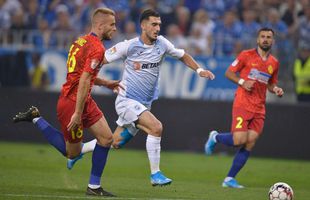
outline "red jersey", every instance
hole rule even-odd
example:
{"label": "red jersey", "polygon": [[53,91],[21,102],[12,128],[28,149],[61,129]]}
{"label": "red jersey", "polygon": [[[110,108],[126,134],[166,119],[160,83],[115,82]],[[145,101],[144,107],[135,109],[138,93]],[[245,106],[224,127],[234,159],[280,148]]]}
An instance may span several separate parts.
{"label": "red jersey", "polygon": [[229,68],[232,72],[239,72],[240,78],[247,80],[254,80],[256,81],[253,88],[251,92],[247,91],[240,86],[237,89],[234,102],[234,107],[241,107],[251,112],[265,114],[265,106],[266,96],[267,84],[276,84],[278,75],[279,65],[278,61],[275,57],[270,54],[265,61],[261,58],[256,49],[249,49],[241,52],[236,59]]}
{"label": "red jersey", "polygon": [[68,56],[67,65],[67,73],[66,82],[62,88],[62,95],[66,96],[75,101],[76,101],[77,95],[78,86],[80,78],[83,72],[89,72],[92,76],[91,80],[90,87],[88,94],[88,98],[90,97],[90,93],[95,80],[99,71],[102,66],[103,57],[105,49],[102,43],[99,38],[95,35],[91,33],[91,34],[80,37],[71,45]]}

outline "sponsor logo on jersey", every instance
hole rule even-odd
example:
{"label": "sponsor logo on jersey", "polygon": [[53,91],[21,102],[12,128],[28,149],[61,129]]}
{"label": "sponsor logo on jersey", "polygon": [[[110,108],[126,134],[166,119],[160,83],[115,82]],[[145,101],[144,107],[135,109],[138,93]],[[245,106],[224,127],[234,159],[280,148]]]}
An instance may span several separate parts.
{"label": "sponsor logo on jersey", "polygon": [[141,64],[137,62],[135,62],[133,63],[134,69],[135,70],[140,70],[141,68]]}
{"label": "sponsor logo on jersey", "polygon": [[259,64],[255,63],[251,63],[252,66],[257,66]]}
{"label": "sponsor logo on jersey", "polygon": [[239,60],[237,59],[235,59],[232,64],[233,68],[234,67],[238,64]]}
{"label": "sponsor logo on jersey", "polygon": [[273,69],[272,65],[269,65],[268,68],[268,73],[271,74],[273,73]]}
{"label": "sponsor logo on jersey", "polygon": [[94,58],[91,62],[90,68],[91,67],[93,69],[94,69],[99,65],[99,61],[95,59]]}
{"label": "sponsor logo on jersey", "polygon": [[159,63],[146,63],[148,64],[143,64],[141,68],[144,69],[149,69],[154,68],[159,66]]}
{"label": "sponsor logo on jersey", "polygon": [[257,80],[259,82],[263,83],[268,84],[268,82],[271,77],[271,75],[267,73],[263,72],[260,71],[255,68],[252,68],[248,76],[249,79],[253,80]]}

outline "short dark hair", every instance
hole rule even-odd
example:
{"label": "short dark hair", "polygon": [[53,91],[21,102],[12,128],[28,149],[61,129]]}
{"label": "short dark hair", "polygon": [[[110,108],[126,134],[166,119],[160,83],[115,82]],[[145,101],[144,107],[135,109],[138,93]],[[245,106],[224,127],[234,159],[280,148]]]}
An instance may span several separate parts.
{"label": "short dark hair", "polygon": [[143,11],[140,16],[140,23],[144,20],[150,19],[148,18],[152,16],[155,17],[160,17],[160,14],[156,11],[152,9],[147,9]]}
{"label": "short dark hair", "polygon": [[265,31],[271,31],[274,37],[275,33],[274,30],[272,28],[264,27],[260,29],[259,30],[257,35],[261,34],[260,33],[260,32]]}

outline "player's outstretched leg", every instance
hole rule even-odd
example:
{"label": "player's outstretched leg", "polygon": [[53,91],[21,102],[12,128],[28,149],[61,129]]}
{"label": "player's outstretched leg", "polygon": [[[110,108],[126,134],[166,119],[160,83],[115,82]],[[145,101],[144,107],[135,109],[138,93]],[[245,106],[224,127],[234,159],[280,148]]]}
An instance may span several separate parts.
{"label": "player's outstretched leg", "polygon": [[218,132],[214,130],[209,133],[209,137],[206,143],[205,144],[205,152],[207,155],[211,155],[213,152],[217,142],[216,139],[217,134],[218,136]]}
{"label": "player's outstretched leg", "polygon": [[14,117],[13,118],[13,122],[15,123],[23,121],[32,122],[33,119],[39,117],[40,117],[40,115],[39,111],[36,107],[32,106],[25,112],[20,112]]}
{"label": "player's outstretched leg", "polygon": [[22,112],[18,113],[14,118],[13,116],[13,122],[17,123],[22,121],[33,122],[41,132],[50,144],[56,148],[60,153],[65,156],[67,155],[66,150],[66,146],[65,141],[63,137],[63,134],[52,126],[42,117],[40,115],[38,108],[31,106],[26,112]]}
{"label": "player's outstretched leg", "polygon": [[171,179],[166,177],[161,171],[159,171],[153,174],[151,174],[150,178],[152,186],[161,186],[168,185],[172,183],[172,180]]}

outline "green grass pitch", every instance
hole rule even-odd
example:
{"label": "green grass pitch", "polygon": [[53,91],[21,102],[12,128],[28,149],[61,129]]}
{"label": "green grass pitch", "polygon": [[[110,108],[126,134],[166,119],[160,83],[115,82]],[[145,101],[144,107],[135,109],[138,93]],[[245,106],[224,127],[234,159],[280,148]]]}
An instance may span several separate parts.
{"label": "green grass pitch", "polygon": [[[149,167],[146,152],[125,149],[117,150],[111,149],[102,180],[103,188],[119,196],[114,200],[123,199],[140,200],[144,199],[163,200],[174,199],[185,200],[189,199],[220,200],[267,200],[267,194],[271,185],[278,181],[286,182],[294,188],[295,200],[310,200],[310,161],[280,160],[276,159],[250,158],[247,164],[237,178],[241,184],[245,185],[246,189],[236,189],[222,188],[221,183],[231,164],[232,157],[216,155],[208,157],[202,154],[167,152],[163,150],[161,156],[161,168],[167,176],[173,179],[172,185],[164,187],[152,187],[149,181]],[[99,199],[85,197],[85,191],[88,181],[91,164],[91,154],[85,155],[70,172],[66,167],[66,159],[48,144],[44,145],[0,142],[0,199]]]}

